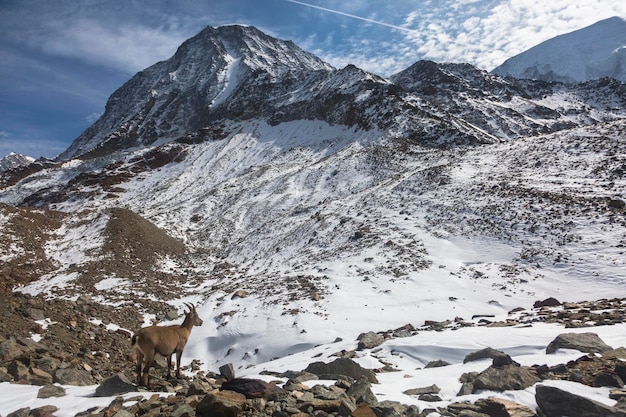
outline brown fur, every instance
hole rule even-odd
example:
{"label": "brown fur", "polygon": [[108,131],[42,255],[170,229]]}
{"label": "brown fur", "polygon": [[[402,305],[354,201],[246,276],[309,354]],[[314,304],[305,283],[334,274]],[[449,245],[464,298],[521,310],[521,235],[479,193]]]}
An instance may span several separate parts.
{"label": "brown fur", "polygon": [[[154,359],[157,354],[167,358],[168,369],[166,377],[171,378],[171,365],[172,355],[176,353],[176,377],[180,379],[180,362],[183,351],[191,332],[193,326],[201,326],[203,322],[199,317],[194,306],[186,304],[190,311],[185,313],[185,319],[182,324],[178,325],[164,326],[152,326],[144,327],[134,334],[131,340],[131,344],[135,347],[137,355],[137,363],[136,367],[137,375],[137,384],[142,385],[149,388],[149,369]],[[142,363],[146,363],[143,367],[143,372],[142,374]]]}

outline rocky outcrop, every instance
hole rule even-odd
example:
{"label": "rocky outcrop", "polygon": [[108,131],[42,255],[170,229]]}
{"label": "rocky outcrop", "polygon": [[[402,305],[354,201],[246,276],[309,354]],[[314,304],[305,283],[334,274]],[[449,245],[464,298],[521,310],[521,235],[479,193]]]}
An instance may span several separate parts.
{"label": "rocky outcrop", "polygon": [[597,417],[604,417],[608,416],[617,417],[626,417],[626,411],[615,408],[566,391],[558,388],[539,384],[536,388],[536,399],[538,407],[545,417],[560,417],[566,415],[574,416]]}

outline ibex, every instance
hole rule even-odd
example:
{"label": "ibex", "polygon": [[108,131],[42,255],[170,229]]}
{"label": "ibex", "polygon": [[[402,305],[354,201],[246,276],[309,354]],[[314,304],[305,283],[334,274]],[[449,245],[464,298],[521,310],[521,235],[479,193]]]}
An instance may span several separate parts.
{"label": "ibex", "polygon": [[[134,334],[131,340],[131,345],[136,348],[137,358],[137,363],[136,367],[137,375],[137,384],[149,388],[149,370],[154,359],[157,354],[167,358],[167,377],[171,378],[171,369],[172,355],[176,353],[176,377],[180,379],[180,363],[182,354],[191,332],[193,326],[200,326],[204,323],[199,317],[194,306],[186,303],[184,304],[189,308],[189,312],[185,312],[185,319],[181,325],[159,326],[154,325],[142,328]],[[142,375],[142,362],[146,362],[145,363]]]}

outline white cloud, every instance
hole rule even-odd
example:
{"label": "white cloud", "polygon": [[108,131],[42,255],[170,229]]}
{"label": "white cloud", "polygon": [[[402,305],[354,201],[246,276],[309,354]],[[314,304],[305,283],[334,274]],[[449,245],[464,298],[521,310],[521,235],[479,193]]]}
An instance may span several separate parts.
{"label": "white cloud", "polygon": [[585,27],[603,19],[614,16],[626,16],[626,2],[607,0],[564,0],[547,2],[534,0],[507,0],[495,5],[491,1],[443,2],[431,2],[427,10],[414,10],[406,14],[405,25],[416,30],[405,35],[405,41],[414,45],[424,58],[442,62],[468,62],[490,71],[505,60],[550,38]]}

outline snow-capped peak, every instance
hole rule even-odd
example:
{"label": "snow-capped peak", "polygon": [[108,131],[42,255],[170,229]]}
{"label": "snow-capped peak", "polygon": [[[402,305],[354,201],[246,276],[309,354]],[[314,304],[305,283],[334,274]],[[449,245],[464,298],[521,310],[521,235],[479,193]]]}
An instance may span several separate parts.
{"label": "snow-capped peak", "polygon": [[501,65],[493,70],[495,74],[520,78],[539,79],[547,81],[580,82],[606,77],[614,78],[626,82],[626,20],[620,17],[611,17],[584,28],[553,38],[533,47],[526,51],[507,60]]}
{"label": "snow-capped peak", "polygon": [[35,161],[35,158],[21,154],[16,153],[12,152],[0,159],[0,172],[16,168],[23,166],[28,165]]}

